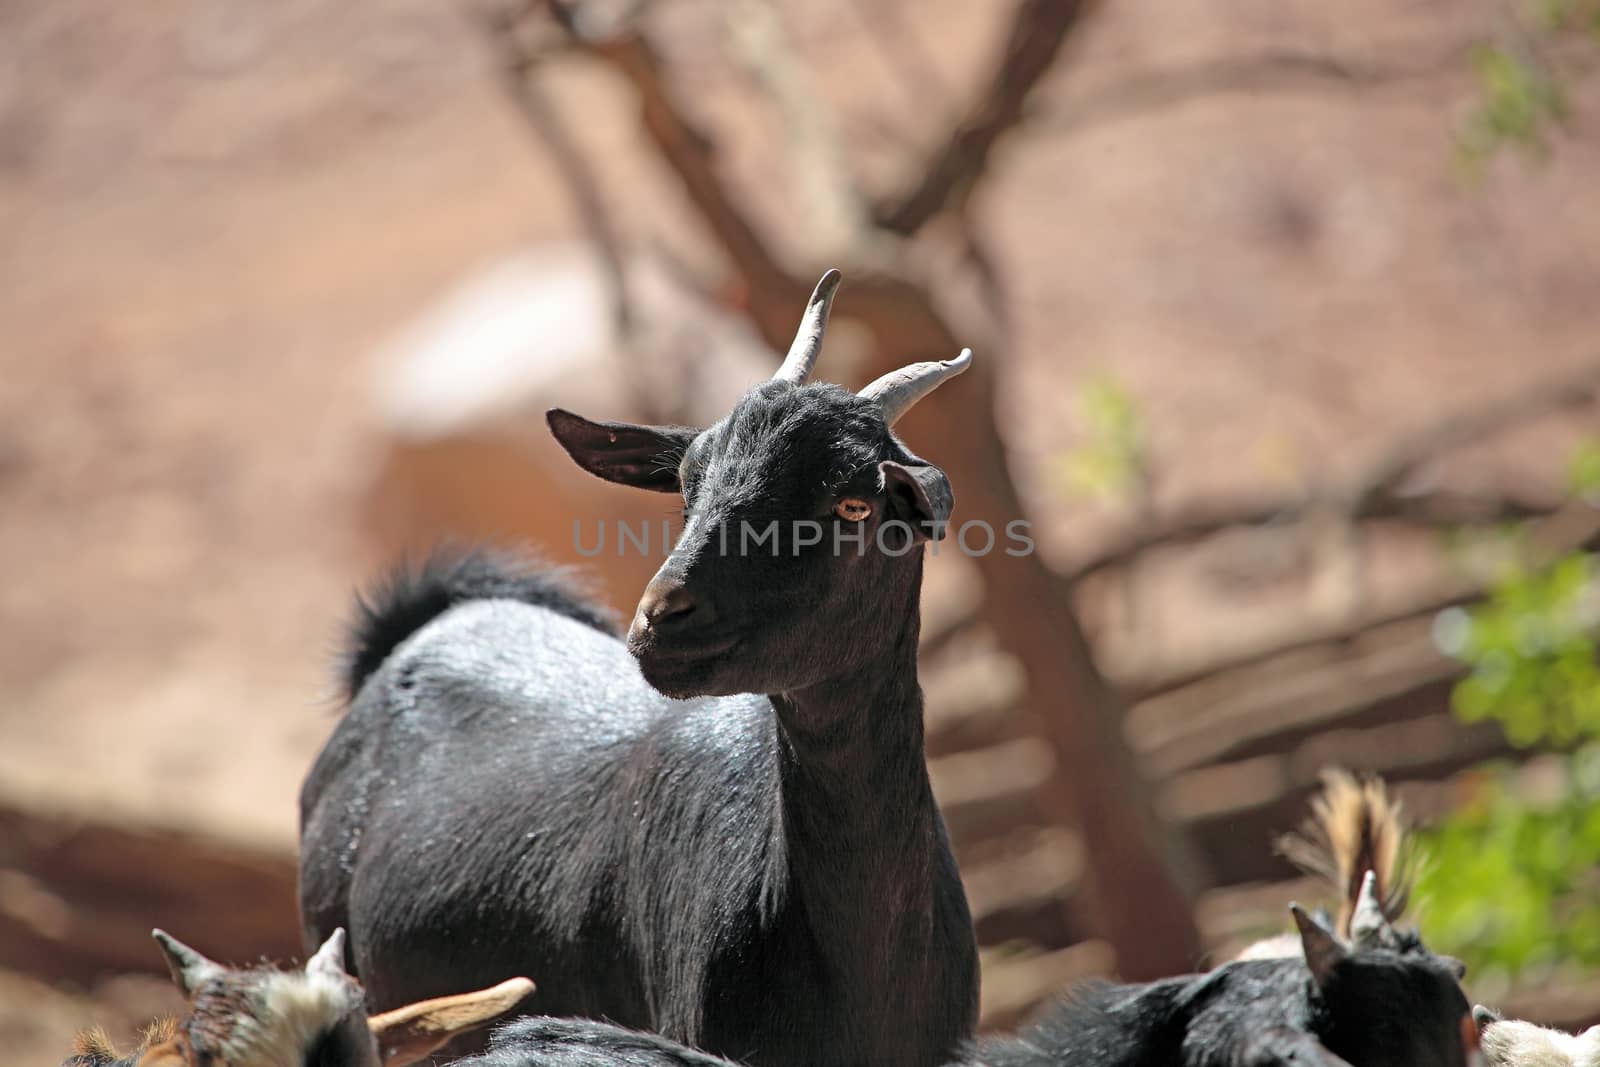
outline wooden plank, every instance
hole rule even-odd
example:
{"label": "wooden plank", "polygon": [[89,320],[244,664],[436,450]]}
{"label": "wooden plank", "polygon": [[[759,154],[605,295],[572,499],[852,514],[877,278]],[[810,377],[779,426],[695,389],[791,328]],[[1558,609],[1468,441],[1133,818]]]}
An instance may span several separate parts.
{"label": "wooden plank", "polygon": [[105,974],[127,972],[165,973],[162,958],[149,937],[153,926],[164,927],[205,953],[232,961],[291,957],[299,953],[295,858],[177,831],[122,826],[63,813],[28,812],[10,804],[0,808],[0,966],[52,981],[67,980],[86,984]]}

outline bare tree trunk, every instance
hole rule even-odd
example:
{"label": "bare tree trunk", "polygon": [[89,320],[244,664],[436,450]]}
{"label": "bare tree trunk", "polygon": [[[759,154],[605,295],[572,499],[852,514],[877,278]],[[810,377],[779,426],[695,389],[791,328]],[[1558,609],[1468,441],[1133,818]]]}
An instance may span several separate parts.
{"label": "bare tree trunk", "polygon": [[[1100,674],[1073,606],[1071,583],[1050,569],[1040,554],[1009,555],[1004,551],[1006,523],[1028,517],[1010,473],[996,418],[996,385],[1005,355],[978,348],[974,366],[955,387],[930,395],[901,422],[908,440],[930,442],[957,491],[956,523],[982,519],[996,531],[996,548],[973,557],[985,586],[984,616],[1003,644],[1021,662],[1027,681],[1024,710],[1054,750],[1059,768],[1044,799],[1058,820],[1078,825],[1085,839],[1088,912],[1116,952],[1118,973],[1132,981],[1193,970],[1201,961],[1202,949],[1193,916],[1191,894],[1200,880],[1197,862],[1178,831],[1158,817],[1150,787],[1139,770],[1122,728],[1126,701]],[[873,315],[871,286],[857,284],[839,312],[855,315],[873,329],[878,343],[869,377],[903,363],[950,357],[958,346],[927,294],[920,294],[925,327],[911,330],[904,312],[909,292],[894,298],[902,314]]]}

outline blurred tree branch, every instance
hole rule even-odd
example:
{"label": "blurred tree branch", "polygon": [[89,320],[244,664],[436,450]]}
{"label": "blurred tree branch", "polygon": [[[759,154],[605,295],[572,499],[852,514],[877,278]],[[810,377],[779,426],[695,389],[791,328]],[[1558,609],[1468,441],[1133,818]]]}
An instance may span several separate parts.
{"label": "blurred tree branch", "polygon": [[1445,416],[1393,441],[1356,480],[1350,495],[1353,509],[1393,494],[1422,465],[1437,458],[1440,453],[1476,443],[1529,421],[1566,409],[1584,407],[1594,403],[1596,389],[1600,387],[1600,360],[1548,380],[1543,380],[1479,406]]}
{"label": "blurred tree branch", "polygon": [[996,58],[990,75],[941,145],[926,159],[911,168],[907,190],[878,206],[874,213],[880,227],[899,234],[911,235],[938,214],[960,215],[987,170],[994,148],[1004,134],[1023,120],[1031,93],[1058,61],[1069,38],[1090,20],[1086,18],[1098,5],[1096,0],[1022,0],[1015,11],[1005,43]]}
{"label": "blurred tree branch", "polygon": [[[571,43],[595,59],[601,60],[634,85],[641,105],[641,122],[648,136],[682,182],[686,194],[728,258],[745,291],[751,295],[776,291],[791,295],[799,289],[776,260],[738,200],[730,194],[716,168],[713,141],[691,121],[665,73],[659,49],[631,20],[631,12],[600,12],[576,0],[551,0],[547,8],[566,32]],[[762,330],[764,338],[781,350],[787,347],[787,338]]]}
{"label": "blurred tree branch", "polygon": [[803,65],[796,60],[772,0],[722,0],[720,7],[731,32],[736,57],[771,100],[783,126],[794,181],[808,207],[806,231],[818,259],[832,259],[837,252],[848,254],[863,243],[867,222],[864,205],[853,180],[831,115],[820,99]]}
{"label": "blurred tree branch", "polygon": [[[1113,656],[1107,671],[1122,684],[1134,703],[1227,677],[1235,672],[1321,645],[1348,645],[1398,622],[1430,618],[1445,608],[1480,601],[1486,594],[1490,583],[1481,576],[1451,574],[1410,593],[1401,600],[1353,620],[1309,619],[1293,606],[1285,609],[1276,625],[1262,624],[1254,635],[1220,634],[1216,642],[1178,658],[1170,658],[1153,669],[1146,662],[1120,662]],[[1600,514],[1588,503],[1569,501],[1565,506],[1529,522],[1527,548],[1534,560],[1545,561],[1576,551],[1600,551]]]}
{"label": "blurred tree branch", "polygon": [[513,9],[484,7],[473,12],[493,49],[497,69],[508,95],[529,127],[544,145],[569,192],[602,265],[610,288],[613,323],[624,343],[633,335],[634,314],[622,241],[603,198],[601,181],[557,108],[535,79],[536,69],[544,54],[537,42],[529,40],[525,31],[527,4]]}
{"label": "blurred tree branch", "polygon": [[1426,527],[1450,528],[1473,523],[1494,523],[1551,514],[1565,504],[1565,497],[1536,493],[1470,493],[1445,489],[1406,493],[1402,484],[1424,466],[1450,451],[1475,444],[1539,418],[1592,404],[1600,384],[1600,361],[1469,409],[1453,412],[1397,438],[1340,489],[1319,495],[1305,493],[1196,501],[1175,512],[1159,516],[1140,536],[1123,536],[1087,554],[1072,570],[1076,579],[1127,562],[1153,548],[1191,543],[1238,527],[1297,523],[1318,508],[1333,509],[1349,522],[1393,520]]}
{"label": "blurred tree branch", "polygon": [[893,3],[853,3],[846,6],[862,24],[874,46],[897,75],[909,102],[920,111],[935,107],[943,117],[949,112],[951,92],[946,80],[918,34],[915,23],[904,18],[901,6]]}
{"label": "blurred tree branch", "polygon": [[1139,117],[1201,99],[1240,93],[1326,92],[1341,89],[1355,91],[1461,72],[1476,43],[1468,40],[1420,58],[1378,61],[1362,60],[1297,49],[1272,49],[1255,54],[1200,59],[1130,75],[1064,101],[1037,119],[1041,128],[1057,134]]}

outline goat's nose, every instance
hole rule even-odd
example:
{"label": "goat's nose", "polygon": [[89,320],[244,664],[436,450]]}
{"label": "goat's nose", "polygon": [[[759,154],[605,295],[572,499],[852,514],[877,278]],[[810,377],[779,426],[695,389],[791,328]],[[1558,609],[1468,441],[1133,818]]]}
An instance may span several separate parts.
{"label": "goat's nose", "polygon": [[697,597],[679,579],[659,576],[649,583],[640,599],[635,627],[641,622],[658,633],[665,633],[705,625],[714,620],[715,614],[709,603]]}

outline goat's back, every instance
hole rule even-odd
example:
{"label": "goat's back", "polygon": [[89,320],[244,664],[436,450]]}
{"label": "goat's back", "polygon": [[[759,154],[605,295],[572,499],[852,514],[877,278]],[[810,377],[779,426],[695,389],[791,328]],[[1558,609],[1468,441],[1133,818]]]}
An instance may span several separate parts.
{"label": "goat's back", "polygon": [[648,687],[620,640],[548,608],[507,600],[481,600],[453,606],[410,637],[372,674],[316,762],[302,790],[301,905],[306,941],[314,944],[336,925],[348,927],[355,965],[376,1010],[526,974],[540,987],[529,1008],[557,1015],[600,1015],[641,1026],[699,1012],[699,1006],[673,1003],[674,988],[696,988],[716,951],[739,943],[741,915],[700,914],[701,902],[747,899],[756,907],[764,880],[773,767],[772,719],[765,697],[671,701]]}

